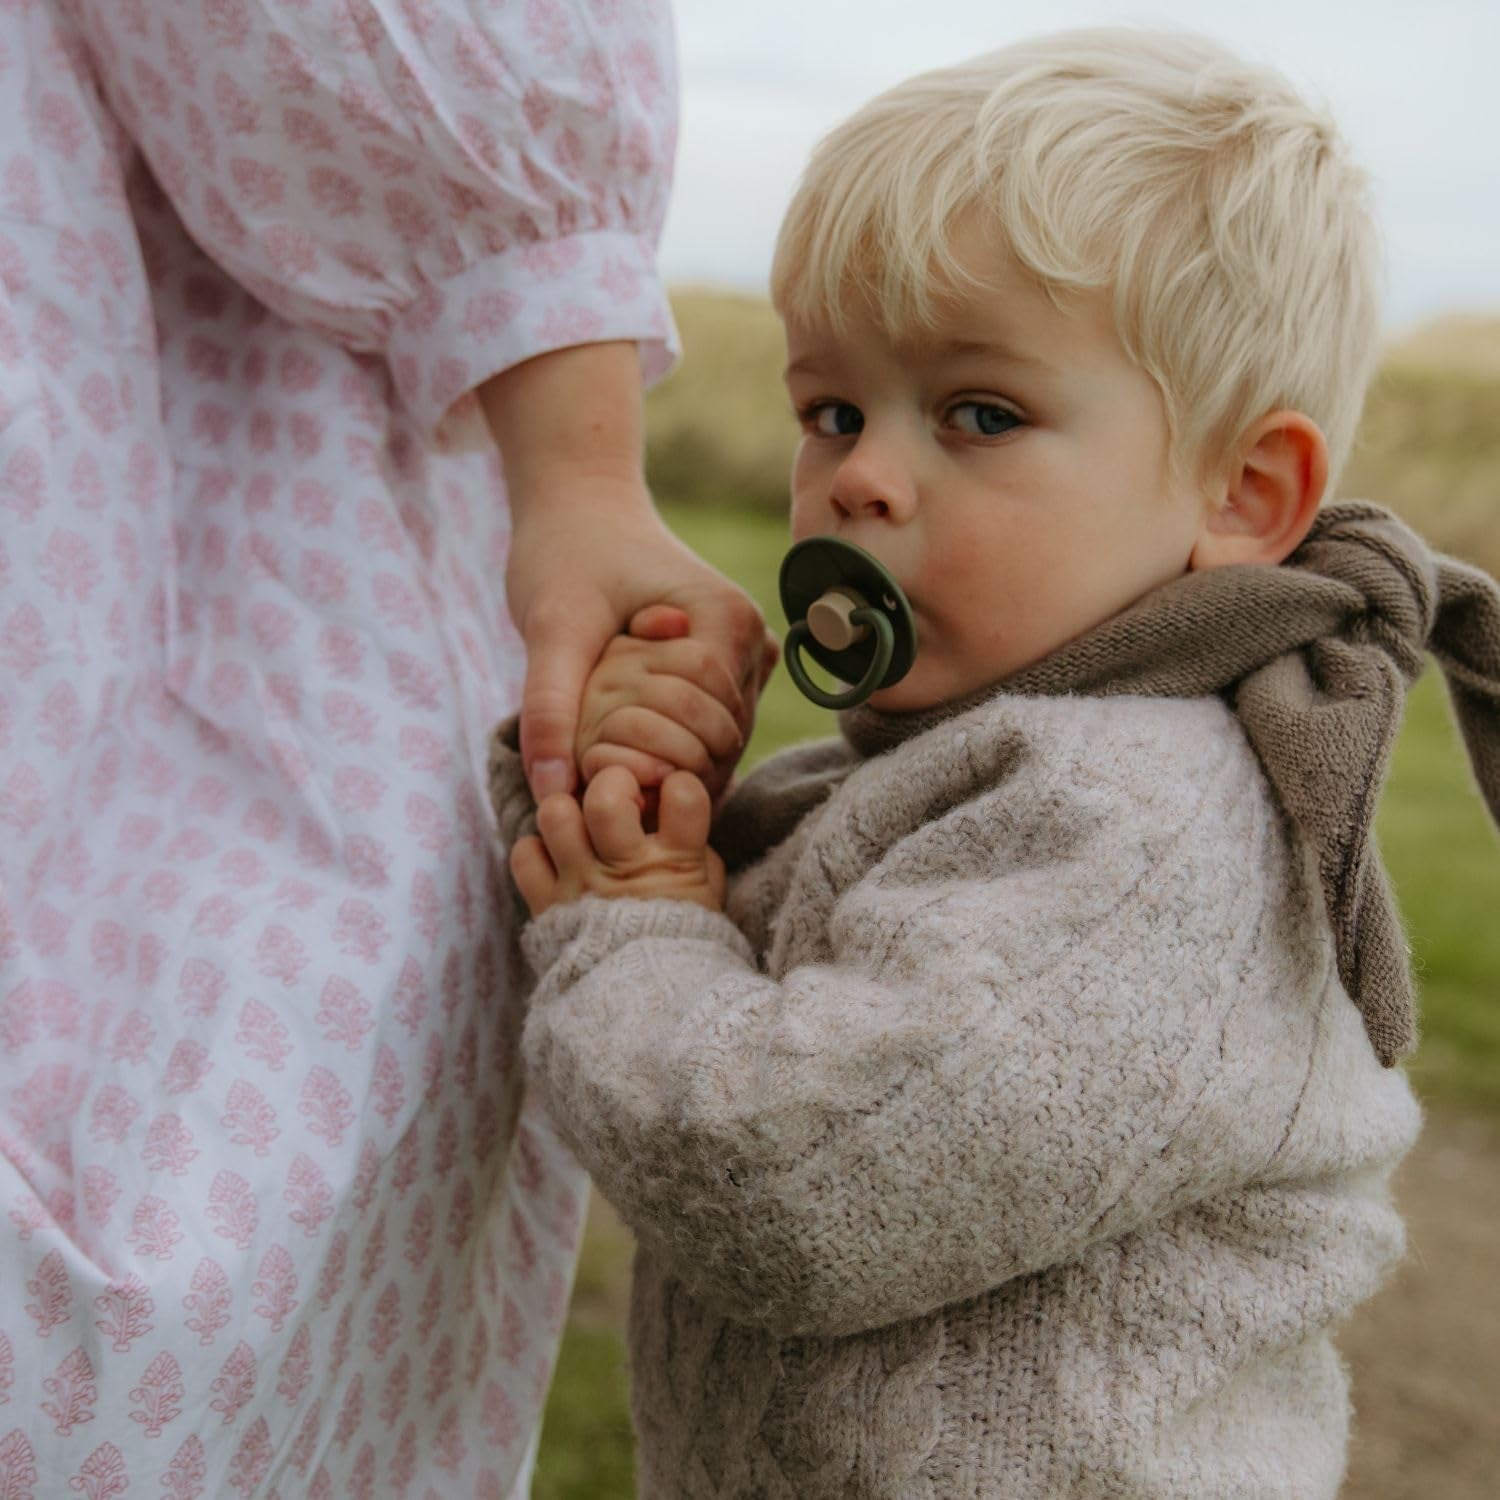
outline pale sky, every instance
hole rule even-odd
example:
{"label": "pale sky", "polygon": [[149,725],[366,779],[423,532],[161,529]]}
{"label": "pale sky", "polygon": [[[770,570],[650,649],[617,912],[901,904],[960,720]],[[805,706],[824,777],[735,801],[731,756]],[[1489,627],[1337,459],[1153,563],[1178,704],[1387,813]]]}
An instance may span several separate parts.
{"label": "pale sky", "polygon": [[764,291],[776,226],[810,147],[820,135],[870,95],[915,72],[955,61],[1035,32],[1080,24],[1163,24],[1194,27],[1286,72],[1304,93],[1327,102],[1375,183],[1387,248],[1387,327],[1393,333],[1450,311],[1500,314],[1500,0],[1160,0],[1144,9],[1072,0],[1027,7],[975,0],[675,0],[682,78],[682,138],[660,262],[668,280]]}

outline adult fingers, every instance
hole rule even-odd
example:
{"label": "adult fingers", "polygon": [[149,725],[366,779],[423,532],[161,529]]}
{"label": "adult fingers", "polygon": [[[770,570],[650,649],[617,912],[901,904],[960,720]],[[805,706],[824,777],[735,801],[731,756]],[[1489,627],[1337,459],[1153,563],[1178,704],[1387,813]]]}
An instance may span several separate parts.
{"label": "adult fingers", "polygon": [[781,642],[774,632],[767,628],[764,639],[757,692],[763,691],[781,657],[782,649]]}
{"label": "adult fingers", "polygon": [[572,791],[577,782],[574,746],[584,685],[611,634],[609,626],[558,601],[562,607],[532,610],[524,627],[527,667],[520,712],[520,747],[529,784],[538,802],[555,793]]}
{"label": "adult fingers", "polygon": [[694,617],[693,639],[707,644],[733,684],[737,695],[737,704],[717,693],[735,715],[743,736],[747,738],[752,731],[756,704],[766,673],[765,658],[768,630],[758,609],[748,598],[721,591],[712,597]]}
{"label": "adult fingers", "polygon": [[720,585],[705,593],[693,614],[694,635],[714,645],[742,696],[758,678],[762,667],[763,648],[767,627],[758,607],[743,590],[720,579]]}
{"label": "adult fingers", "polygon": [[630,620],[627,628],[630,635],[636,639],[665,640],[688,636],[691,631],[691,622],[685,610],[667,604],[652,604],[637,610]]}

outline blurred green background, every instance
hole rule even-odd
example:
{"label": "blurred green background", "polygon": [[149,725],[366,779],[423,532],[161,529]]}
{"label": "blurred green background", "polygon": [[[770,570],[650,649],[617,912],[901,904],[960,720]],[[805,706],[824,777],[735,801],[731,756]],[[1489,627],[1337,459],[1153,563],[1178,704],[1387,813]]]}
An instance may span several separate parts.
{"label": "blurred green background", "polygon": [[[1423,1102],[1500,1115],[1500,843],[1477,796],[1436,671],[1431,669],[1412,695],[1376,829],[1407,924],[1422,996],[1420,1048],[1405,1067]],[[787,544],[786,478],[797,433],[779,377],[782,353],[778,324],[763,301],[709,292],[681,291],[672,299],[686,350],[680,368],[648,397],[648,474],[666,520],[691,547],[750,591],[778,632],[786,627],[776,597],[776,573]],[[1339,494],[1376,500],[1399,512],[1436,546],[1500,573],[1500,322],[1455,318],[1422,330],[1391,349],[1368,399],[1357,448]],[[622,1331],[629,1276],[630,1236],[598,1201],[590,1218],[566,1336],[547,1406],[534,1500],[630,1500],[634,1493]],[[779,668],[763,696],[745,769],[781,746],[834,733],[833,715],[806,702]]]}

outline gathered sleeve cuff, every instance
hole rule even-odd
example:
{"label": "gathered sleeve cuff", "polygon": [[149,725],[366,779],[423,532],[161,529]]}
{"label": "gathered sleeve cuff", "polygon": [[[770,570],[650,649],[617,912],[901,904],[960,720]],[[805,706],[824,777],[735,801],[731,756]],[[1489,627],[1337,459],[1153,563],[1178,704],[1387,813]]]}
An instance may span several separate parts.
{"label": "gathered sleeve cuff", "polygon": [[[551,973],[554,991],[569,987],[565,972],[578,979],[637,939],[659,939],[670,942],[707,943],[722,949],[729,962],[755,969],[754,954],[745,937],[726,915],[693,902],[668,899],[605,898],[592,896],[554,906],[528,924],[521,937],[521,951],[534,974]],[[566,951],[565,968],[553,970]]]}
{"label": "gathered sleeve cuff", "polygon": [[564,347],[612,341],[631,341],[638,345],[643,384],[649,386],[672,369],[681,347],[649,240],[627,231],[603,229],[513,248],[489,257],[421,290],[392,321],[386,354],[401,401],[426,431],[434,431],[457,399],[507,368]]}

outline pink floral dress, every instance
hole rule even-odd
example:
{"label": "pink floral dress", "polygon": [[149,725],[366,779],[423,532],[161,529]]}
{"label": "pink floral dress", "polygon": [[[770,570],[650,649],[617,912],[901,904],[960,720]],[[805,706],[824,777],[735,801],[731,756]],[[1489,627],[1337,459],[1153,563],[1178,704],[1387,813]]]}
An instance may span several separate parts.
{"label": "pink floral dress", "polygon": [[488,729],[517,705],[525,662],[502,596],[509,526],[499,464],[471,389],[494,372],[551,348],[603,339],[638,340],[648,379],[670,365],[674,334],[653,263],[675,144],[675,79],[669,15],[658,0],[0,0],[0,1497],[505,1498],[516,1484],[553,1366],[585,1203],[585,1180],[521,1088],[500,854],[481,786]]}

